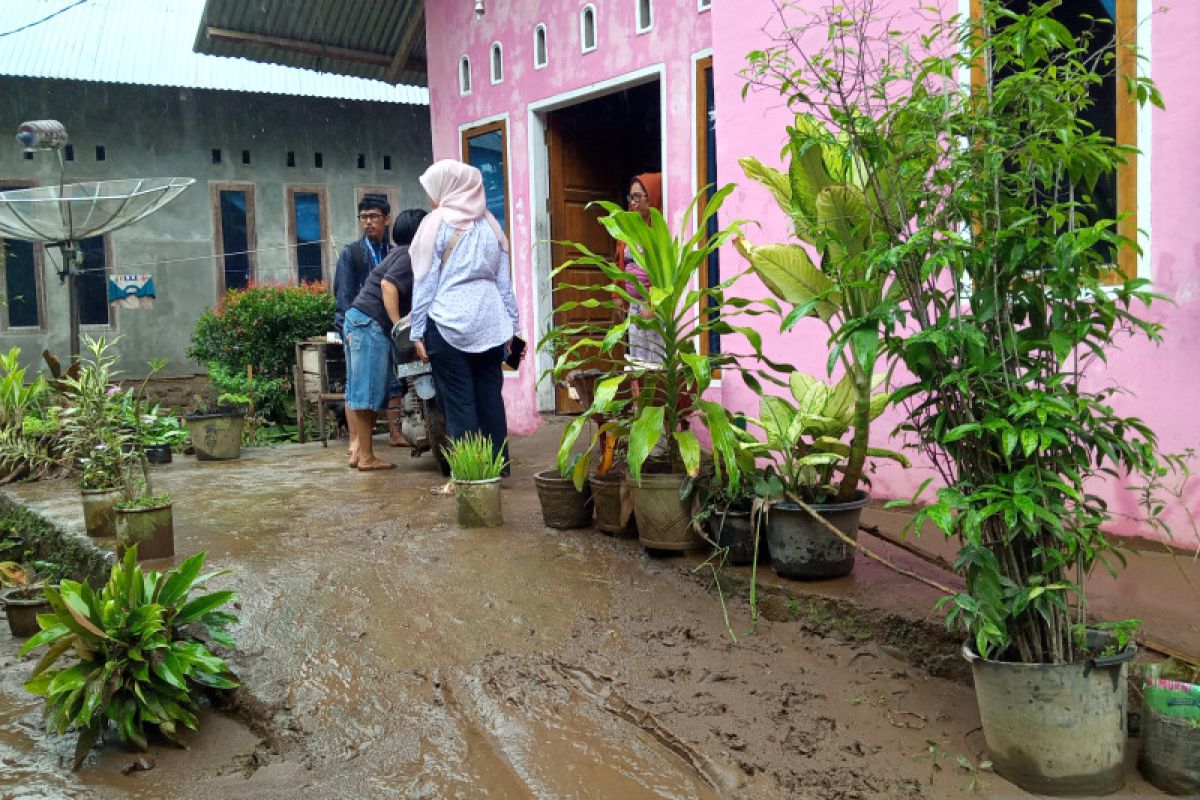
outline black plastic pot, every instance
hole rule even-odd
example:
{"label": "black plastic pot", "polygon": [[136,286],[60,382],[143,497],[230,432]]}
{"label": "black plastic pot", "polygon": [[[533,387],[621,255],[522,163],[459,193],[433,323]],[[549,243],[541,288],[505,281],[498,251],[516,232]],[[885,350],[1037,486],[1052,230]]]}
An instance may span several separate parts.
{"label": "black plastic pot", "polygon": [[[709,536],[717,548],[726,550],[726,563],[739,566],[748,565],[753,562],[755,550],[755,528],[760,527],[749,510],[730,509],[714,512],[707,520],[706,525]],[[764,538],[758,542],[759,560],[762,561],[767,551],[766,542]]]}
{"label": "black plastic pot", "polygon": [[[766,536],[774,571],[782,577],[801,580],[823,580],[843,577],[853,570],[855,551],[851,546],[831,532],[818,520],[797,504],[777,503],[771,506],[766,517]],[[853,501],[842,503],[812,504],[812,508],[824,519],[852,540],[857,540],[858,525],[862,510],[870,501],[869,494],[860,490]]]}
{"label": "black plastic pot", "polygon": [[18,638],[27,638],[37,633],[39,629],[36,618],[38,614],[51,612],[51,606],[42,593],[38,590],[29,597],[30,591],[22,588],[8,590],[0,594],[0,602],[4,604],[5,613],[12,635]]}
{"label": "black plastic pot", "polygon": [[1163,715],[1144,704],[1141,719],[1142,752],[1139,759],[1139,770],[1150,783],[1169,794],[1185,796],[1200,796],[1200,729],[1193,720]]}
{"label": "black plastic pot", "polygon": [[154,464],[167,464],[172,463],[172,451],[170,445],[162,444],[144,446],[144,451],[148,462]]}

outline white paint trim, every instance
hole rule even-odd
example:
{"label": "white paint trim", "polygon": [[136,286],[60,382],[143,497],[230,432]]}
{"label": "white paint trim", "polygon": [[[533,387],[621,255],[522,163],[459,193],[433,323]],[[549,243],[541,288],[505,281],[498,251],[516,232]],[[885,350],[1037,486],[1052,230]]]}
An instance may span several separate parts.
{"label": "white paint trim", "polygon": [[[1152,163],[1152,122],[1154,107],[1148,103],[1137,110],[1136,125],[1137,146],[1141,152],[1137,156],[1137,170],[1136,206],[1139,231],[1137,239],[1143,249],[1137,261],[1137,277],[1152,280],[1152,207],[1153,201],[1151,193]],[[1135,7],[1135,18],[1138,26],[1136,42],[1139,53],[1145,57],[1139,68],[1139,72],[1152,77],[1152,28],[1156,11],[1149,0],[1137,0]]]}
{"label": "white paint trim", "polygon": [[[592,3],[588,3],[581,9],[579,19],[580,40],[581,52],[585,54],[596,50],[598,46],[599,36],[599,30],[598,15],[595,7]],[[587,46],[585,31],[585,18],[589,10],[591,11],[593,40],[591,46]]]}
{"label": "white paint trim", "polygon": [[[546,68],[549,62],[549,55],[548,32],[545,22],[536,24],[534,30],[533,53],[534,69],[538,70]],[[542,34],[542,38],[546,59],[540,63],[538,61],[538,34],[539,30]]]}
{"label": "white paint trim", "polygon": [[[503,45],[498,41],[494,41],[489,49],[489,72],[492,86],[502,83],[504,79],[504,64]],[[497,62],[496,57],[498,53],[499,57],[499,70],[497,71]]]}
{"label": "white paint trim", "polygon": [[[464,53],[460,58],[458,64],[458,79],[460,92],[460,96],[467,96],[471,94],[473,79],[471,71],[470,57]],[[464,64],[466,68],[465,74],[463,68]],[[464,74],[466,79],[464,82]]]}
{"label": "white paint trim", "polygon": [[712,6],[711,0],[697,0],[697,8],[698,12],[702,13],[710,10]]}
{"label": "white paint trim", "polygon": [[[534,316],[532,345],[539,341],[552,324],[553,304],[550,277],[552,259],[548,206],[549,195],[548,152],[545,133],[545,115],[551,111],[655,80],[660,83],[660,106],[661,166],[663,181],[663,208],[668,209],[668,164],[666,157],[668,134],[667,74],[665,63],[660,63],[538,100],[529,104],[527,129],[529,169],[531,280],[532,304]],[[536,406],[539,412],[554,412],[554,385],[542,375],[553,366],[553,358],[539,350],[533,356],[537,371]]]}
{"label": "white paint trim", "polygon": [[[633,0],[634,6],[635,30],[637,35],[641,35],[650,32],[654,27],[654,17],[653,0]],[[647,11],[649,18],[648,24],[643,26],[641,16],[641,6],[642,2],[646,2]]]}

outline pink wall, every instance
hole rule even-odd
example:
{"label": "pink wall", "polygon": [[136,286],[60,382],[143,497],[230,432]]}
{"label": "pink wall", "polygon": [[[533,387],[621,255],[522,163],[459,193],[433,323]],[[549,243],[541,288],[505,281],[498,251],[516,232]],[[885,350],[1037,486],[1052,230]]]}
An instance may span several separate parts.
{"label": "pink wall", "polygon": [[[1141,203],[1139,225],[1150,230],[1148,257],[1143,268],[1156,290],[1174,297],[1174,305],[1159,304],[1150,315],[1167,326],[1166,342],[1160,346],[1132,341],[1111,355],[1106,378],[1129,391],[1119,403],[1120,412],[1141,416],[1159,435],[1163,451],[1176,452],[1200,446],[1195,410],[1200,407],[1200,370],[1195,365],[1200,348],[1200,199],[1200,170],[1194,167],[1195,130],[1200,129],[1200,99],[1193,87],[1193,43],[1200,39],[1200,7],[1182,2],[1152,15],[1159,7],[1150,0],[1141,0],[1136,17],[1151,26],[1152,47],[1150,69],[1165,98],[1168,111],[1151,113],[1152,136],[1138,143],[1149,155],[1151,201]],[[767,191],[745,183],[736,160],[749,154],[776,166],[790,116],[775,95],[753,94],[741,99],[743,81],[736,75],[749,51],[766,46],[763,28],[772,20],[773,0],[742,0],[714,3],[714,60],[717,88],[719,171],[723,180],[743,183],[730,200],[733,215],[762,221],[764,228],[751,234],[755,241],[781,240],[787,236],[781,215]],[[824,374],[824,329],[817,324],[799,327],[789,335],[766,335],[767,350],[814,374]],[[927,464],[915,463],[909,471],[887,466],[873,477],[876,497],[908,497],[933,472]],[[1113,509],[1133,519],[1119,519],[1113,530],[1123,534],[1151,536],[1131,493],[1120,491],[1123,481],[1104,489]],[[1200,538],[1180,510],[1172,515],[1174,543],[1186,547],[1200,546]],[[728,407],[756,408],[755,396],[741,384],[730,380],[723,388]],[[901,441],[885,441],[899,418],[895,413],[880,419],[872,431],[877,444],[899,448]],[[1200,511],[1200,489],[1192,488],[1185,502],[1195,512]],[[763,290],[758,281],[746,281],[744,293],[757,294]],[[894,8],[918,6],[917,0],[893,0]]]}
{"label": "pink wall", "polygon": [[[531,104],[658,64],[665,64],[668,213],[678,218],[693,192],[692,117],[692,55],[711,46],[711,12],[698,12],[695,0],[654,0],[653,29],[639,36],[635,29],[635,0],[593,0],[597,22],[597,49],[584,55],[580,48],[579,13],[586,3],[575,0],[486,0],[487,14],[477,19],[468,0],[426,2],[433,146],[435,159],[460,157],[460,126],[507,113],[512,254],[522,329],[527,338],[536,339],[534,314],[533,227],[539,221],[531,217],[528,112]],[[518,377],[506,380],[505,395],[511,432],[530,433],[542,423],[537,409],[533,360],[527,357]],[[539,22],[547,25],[548,67],[533,69],[533,31]],[[489,63],[491,45],[498,40],[504,49],[504,81],[492,86]],[[458,61],[464,53],[471,59],[472,89],[470,96],[459,96]]]}

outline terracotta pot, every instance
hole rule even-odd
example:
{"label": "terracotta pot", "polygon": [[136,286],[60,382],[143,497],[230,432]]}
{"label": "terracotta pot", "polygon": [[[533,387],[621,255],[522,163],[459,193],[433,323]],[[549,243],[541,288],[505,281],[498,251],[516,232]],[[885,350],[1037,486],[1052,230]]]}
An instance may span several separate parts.
{"label": "terracotta pot", "polygon": [[35,634],[40,630],[36,618],[38,614],[50,613],[52,607],[40,591],[34,597],[21,597],[28,590],[21,588],[16,588],[0,593],[0,601],[4,605],[5,613],[12,635],[18,638],[26,638]]}
{"label": "terracotta pot", "polygon": [[591,487],[597,527],[601,532],[623,538],[633,538],[637,536],[632,498],[624,474],[610,472],[603,476],[592,475],[589,480]]}

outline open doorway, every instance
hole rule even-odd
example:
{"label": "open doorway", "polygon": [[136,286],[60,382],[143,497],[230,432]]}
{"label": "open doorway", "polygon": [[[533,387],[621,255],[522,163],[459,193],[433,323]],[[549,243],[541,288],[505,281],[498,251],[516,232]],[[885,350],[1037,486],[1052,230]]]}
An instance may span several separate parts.
{"label": "open doorway", "polygon": [[[603,199],[624,206],[631,178],[640,173],[661,172],[663,158],[660,85],[658,79],[550,110],[542,117],[546,140],[549,228],[551,270],[572,257],[568,248],[556,242],[569,241],[580,242],[596,253],[614,253],[615,245],[597,219],[605,213],[599,207],[588,208],[588,204]],[[566,301],[586,299],[587,293],[567,286],[596,283],[601,275],[595,268],[578,267],[555,276],[550,287],[550,308],[556,308]],[[578,324],[609,313],[604,309],[578,308],[555,315],[550,324],[560,326]],[[556,414],[580,413],[583,409],[562,387],[554,387],[553,409]]]}

